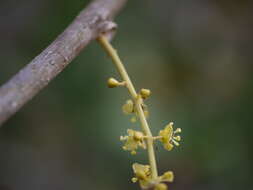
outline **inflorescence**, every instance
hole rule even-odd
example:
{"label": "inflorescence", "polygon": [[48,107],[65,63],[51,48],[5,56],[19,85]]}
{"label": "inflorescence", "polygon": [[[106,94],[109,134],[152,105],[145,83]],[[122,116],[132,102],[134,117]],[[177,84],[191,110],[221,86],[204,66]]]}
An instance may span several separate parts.
{"label": "inflorescence", "polygon": [[123,80],[124,81],[119,81],[113,78],[108,78],[107,84],[109,88],[122,87],[126,87],[131,95],[131,99],[127,100],[122,107],[122,111],[126,114],[131,115],[131,122],[135,122],[139,119],[141,126],[141,131],[131,129],[127,129],[127,135],[123,136],[120,136],[120,140],[125,144],[122,146],[123,150],[128,151],[133,155],[137,154],[138,149],[145,149],[148,151],[149,163],[148,165],[144,165],[136,163],[132,165],[134,176],[132,179],[132,183],[139,182],[141,188],[144,189],[167,190],[167,186],[165,183],[174,181],[174,175],[172,171],[166,171],[163,175],[159,176],[158,175],[155,156],[154,151],[154,142],[159,141],[163,144],[163,146],[166,150],[171,151],[175,146],[179,146],[179,141],[181,141],[181,137],[179,135],[181,132],[181,128],[173,129],[173,122],[170,122],[164,129],[159,132],[157,136],[153,136],[148,125],[147,120],[149,114],[147,105],[144,104],[144,100],[150,97],[151,93],[150,89],[142,89],[137,93],[126,71],[124,66],[119,57],[116,51],[109,42],[105,35],[101,35],[98,39],[98,41],[103,47],[108,54],[112,59]]}

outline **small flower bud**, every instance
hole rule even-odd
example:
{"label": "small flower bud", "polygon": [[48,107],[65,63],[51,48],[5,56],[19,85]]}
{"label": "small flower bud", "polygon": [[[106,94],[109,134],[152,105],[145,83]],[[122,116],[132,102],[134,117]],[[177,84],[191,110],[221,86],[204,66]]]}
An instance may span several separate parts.
{"label": "small flower bud", "polygon": [[140,92],[141,97],[144,99],[148,98],[150,96],[151,92],[149,89],[141,89]]}
{"label": "small flower bud", "polygon": [[130,100],[125,101],[127,102],[122,106],[122,109],[125,114],[129,114],[134,112],[134,105],[133,101],[129,99]]}
{"label": "small flower bud", "polygon": [[113,88],[119,86],[120,83],[115,79],[113,78],[109,78],[107,82],[107,84],[109,88]]}

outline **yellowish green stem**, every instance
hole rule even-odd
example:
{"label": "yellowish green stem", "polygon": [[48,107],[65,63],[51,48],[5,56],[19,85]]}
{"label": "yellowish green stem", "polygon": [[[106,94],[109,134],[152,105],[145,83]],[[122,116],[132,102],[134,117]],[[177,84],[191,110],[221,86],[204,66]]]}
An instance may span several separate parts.
{"label": "yellowish green stem", "polygon": [[[153,138],[152,136],[153,140],[158,140],[164,137],[160,136],[153,136]],[[142,138],[147,139],[151,137],[145,136]]]}
{"label": "yellowish green stem", "polygon": [[112,46],[108,40],[106,36],[102,35],[100,36],[99,36],[97,40],[102,46],[111,58],[117,69],[122,78],[126,83],[126,86],[135,104],[137,113],[139,117],[141,124],[142,129],[145,135],[148,137],[146,141],[147,141],[147,146],[149,161],[150,166],[151,170],[151,175],[153,179],[157,179],[158,175],[155,156],[153,142],[153,137],[150,129],[144,114],[144,112],[142,108],[143,99],[137,93],[130,79],[126,70],[117,53],[117,52]]}

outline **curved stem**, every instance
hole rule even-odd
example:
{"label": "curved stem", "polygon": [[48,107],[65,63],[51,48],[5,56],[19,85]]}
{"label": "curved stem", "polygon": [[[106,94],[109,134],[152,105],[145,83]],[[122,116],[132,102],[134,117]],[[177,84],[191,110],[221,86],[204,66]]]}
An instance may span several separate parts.
{"label": "curved stem", "polygon": [[111,58],[117,69],[122,78],[126,83],[126,86],[135,104],[137,113],[140,119],[142,129],[145,135],[149,137],[148,139],[147,137],[147,148],[148,152],[149,162],[151,169],[151,175],[153,179],[154,179],[158,177],[158,175],[155,156],[153,144],[153,137],[150,129],[144,114],[142,107],[143,100],[137,93],[130,79],[126,70],[117,53],[117,52],[112,46],[108,40],[104,35],[100,35],[97,40],[102,46]]}

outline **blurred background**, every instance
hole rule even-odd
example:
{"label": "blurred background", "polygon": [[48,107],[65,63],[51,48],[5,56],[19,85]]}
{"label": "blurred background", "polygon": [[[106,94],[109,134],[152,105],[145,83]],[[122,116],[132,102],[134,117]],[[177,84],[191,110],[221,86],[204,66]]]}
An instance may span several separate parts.
{"label": "blurred background", "polygon": [[[253,165],[253,99],[253,53],[252,49],[253,37],[253,2],[249,0],[184,0],[180,1],[172,0],[131,0],[116,19],[119,29],[113,42],[126,66],[130,76],[137,88],[149,88],[153,91],[151,98],[147,100],[151,115],[149,121],[154,135],[170,121],[183,130],[181,146],[167,153],[158,142],[156,149],[157,160],[160,174],[171,169],[175,174],[175,181],[169,187],[174,190],[215,190],[252,189]],[[53,81],[4,125],[0,130],[0,190],[62,190],[101,189],[116,190],[139,189],[138,185],[129,182],[133,175],[131,165],[135,162],[147,164],[147,153],[141,150],[135,157],[121,149],[122,144],[119,140],[119,135],[125,135],[127,128],[139,129],[139,124],[130,124],[129,117],[122,114],[121,106],[130,97],[124,88],[110,89],[106,88],[106,80],[110,77],[118,78],[116,70],[99,45],[94,41]],[[61,33],[88,2],[84,0],[0,0],[0,55],[1,59],[0,76],[0,86],[14,74],[28,63]]]}

